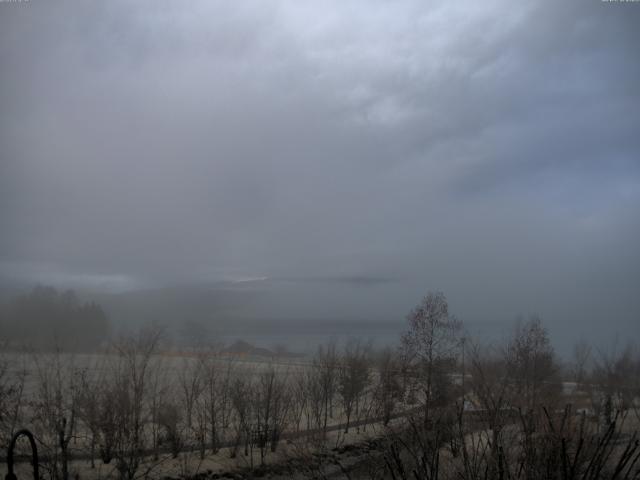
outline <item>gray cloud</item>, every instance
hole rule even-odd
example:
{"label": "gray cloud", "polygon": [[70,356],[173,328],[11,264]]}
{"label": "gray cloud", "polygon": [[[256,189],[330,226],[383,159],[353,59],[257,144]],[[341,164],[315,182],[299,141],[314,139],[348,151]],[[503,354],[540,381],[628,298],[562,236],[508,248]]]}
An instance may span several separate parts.
{"label": "gray cloud", "polygon": [[635,50],[640,40],[638,4],[594,1],[490,2],[335,2],[321,5],[298,2],[109,2],[100,5],[68,1],[0,4],[0,164],[0,258],[5,276],[74,284],[107,285],[111,288],[267,277],[343,279],[338,283],[375,289],[375,295],[326,292],[347,314],[402,316],[429,287],[446,290],[458,315],[468,319],[511,318],[518,312],[538,311],[562,332],[603,328],[603,318],[621,332],[637,333],[640,281],[640,135],[640,67]]}

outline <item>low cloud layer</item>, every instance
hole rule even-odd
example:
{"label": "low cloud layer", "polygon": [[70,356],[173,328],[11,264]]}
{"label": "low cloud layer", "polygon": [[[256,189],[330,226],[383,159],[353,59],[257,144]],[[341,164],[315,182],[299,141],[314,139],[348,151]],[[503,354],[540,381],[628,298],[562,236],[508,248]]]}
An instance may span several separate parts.
{"label": "low cloud layer", "polygon": [[467,319],[502,319],[537,311],[566,336],[592,331],[637,333],[640,316],[640,63],[640,4],[593,1],[383,2],[238,2],[112,1],[100,3],[33,0],[0,5],[0,268],[5,279],[122,290],[175,284],[266,278],[277,281],[306,280],[326,298],[339,311],[360,316],[401,317],[427,289],[444,289],[458,315]]}

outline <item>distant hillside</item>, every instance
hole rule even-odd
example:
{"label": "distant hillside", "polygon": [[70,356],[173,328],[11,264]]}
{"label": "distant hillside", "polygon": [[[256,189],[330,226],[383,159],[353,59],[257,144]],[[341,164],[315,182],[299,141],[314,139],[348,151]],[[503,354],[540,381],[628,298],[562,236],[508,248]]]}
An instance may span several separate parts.
{"label": "distant hillside", "polygon": [[109,320],[100,305],[94,302],[82,302],[71,289],[61,292],[51,287],[37,286],[28,293],[12,297],[8,300],[0,302],[0,341],[16,347],[26,346],[49,349],[78,350],[83,351],[92,350],[99,347],[108,341],[111,329]]}
{"label": "distant hillside", "polygon": [[268,357],[272,357],[276,354],[266,348],[256,347],[247,342],[242,340],[239,340],[223,350],[225,353],[234,354],[255,356]]}
{"label": "distant hillside", "polygon": [[236,319],[249,317],[260,293],[246,289],[232,289],[222,285],[177,287],[131,291],[117,294],[95,293],[87,294],[103,306],[116,327],[125,328],[132,328],[152,322],[163,325],[174,326],[195,322],[222,328],[232,323]]}

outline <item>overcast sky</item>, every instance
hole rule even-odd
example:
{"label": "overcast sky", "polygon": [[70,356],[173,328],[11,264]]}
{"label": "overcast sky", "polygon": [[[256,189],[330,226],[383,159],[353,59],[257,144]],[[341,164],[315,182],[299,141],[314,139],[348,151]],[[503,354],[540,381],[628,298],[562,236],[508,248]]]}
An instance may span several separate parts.
{"label": "overcast sky", "polygon": [[296,1],[129,1],[87,2],[35,0],[0,4],[0,264],[4,280],[117,290],[206,281],[251,279],[333,285],[331,291],[356,292],[350,310],[366,315],[406,313],[428,289],[445,290],[454,311],[464,319],[501,319],[537,311],[552,324],[631,335],[640,331],[640,3],[581,1]]}

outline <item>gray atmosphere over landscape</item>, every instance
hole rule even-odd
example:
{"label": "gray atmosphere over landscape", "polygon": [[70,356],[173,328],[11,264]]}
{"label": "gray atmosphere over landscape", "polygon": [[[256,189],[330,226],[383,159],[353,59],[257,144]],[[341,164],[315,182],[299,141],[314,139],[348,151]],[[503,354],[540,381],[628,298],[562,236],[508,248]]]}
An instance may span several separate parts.
{"label": "gray atmosphere over landscape", "polygon": [[606,343],[640,336],[640,3],[584,1],[368,1],[302,2],[134,1],[85,2],[32,0],[0,3],[0,287],[9,290],[43,284],[108,295],[173,288],[214,289],[230,297],[242,291],[246,317],[288,318],[306,322],[343,319],[401,322],[427,290],[444,290],[454,313],[470,325],[507,324],[519,315],[539,314],[562,344],[581,338]]}

